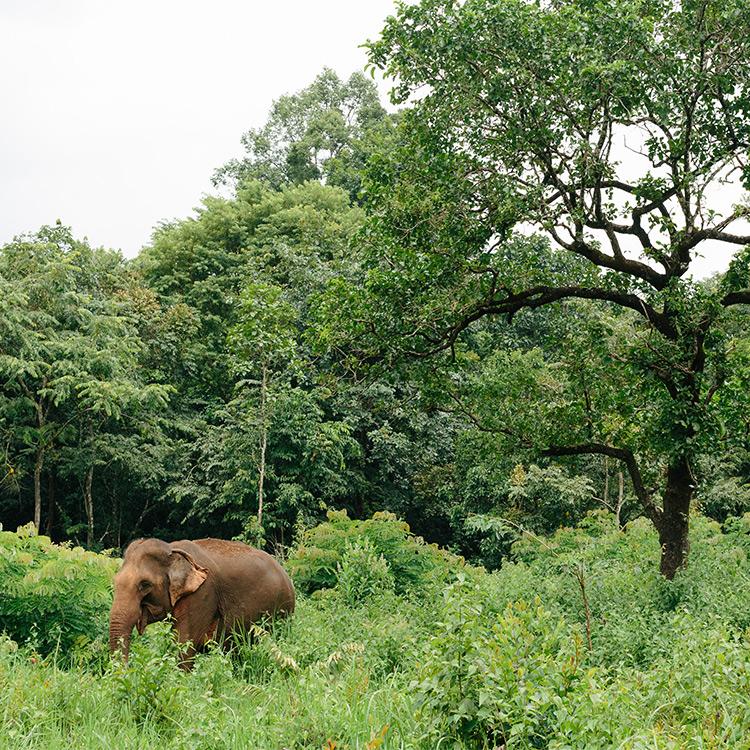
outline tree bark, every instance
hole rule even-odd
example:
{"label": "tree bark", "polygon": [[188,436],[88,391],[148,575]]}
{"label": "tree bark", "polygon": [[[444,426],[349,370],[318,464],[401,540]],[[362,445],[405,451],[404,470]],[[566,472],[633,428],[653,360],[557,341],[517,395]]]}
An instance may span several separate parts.
{"label": "tree bark", "polygon": [[41,526],[41,507],[42,503],[41,492],[41,477],[44,461],[44,446],[40,444],[36,449],[35,463],[33,476],[34,488],[34,524],[38,534]]}
{"label": "tree bark", "polygon": [[[43,408],[41,400],[35,396],[23,380],[20,381],[21,387],[25,394],[34,405],[38,431],[38,442],[36,450],[33,478],[34,486],[34,523],[37,533],[40,533],[41,521],[41,475],[44,463],[45,447],[43,440],[43,432],[46,422],[47,409]],[[46,377],[42,384],[45,388],[47,384]]]}
{"label": "tree bark", "polygon": [[47,476],[47,508],[46,531],[47,536],[51,537],[55,514],[55,478],[53,470],[49,470]]}
{"label": "tree bark", "polygon": [[673,579],[677,571],[685,566],[689,549],[689,510],[694,491],[689,463],[685,457],[680,457],[673,460],[668,469],[662,509],[657,527],[661,549],[660,571],[669,580]]}
{"label": "tree bark", "polygon": [[264,498],[264,483],[266,463],[267,435],[267,417],[266,413],[267,391],[267,368],[264,364],[262,371],[262,376],[260,400],[260,420],[261,424],[260,445],[259,470],[258,491],[258,504],[257,519],[259,527],[262,527],[262,522]]}
{"label": "tree bark", "polygon": [[603,458],[604,468],[604,483],[603,498],[605,507],[609,507],[609,467],[608,463],[609,461],[609,457],[605,455]]}
{"label": "tree bark", "polygon": [[87,470],[84,482],[84,502],[87,519],[87,546],[91,548],[94,541],[94,514],[92,490],[94,468],[92,464]]}
{"label": "tree bark", "polygon": [[[628,469],[635,493],[643,508],[645,513],[657,529],[661,550],[660,571],[669,580],[673,579],[677,571],[686,565],[689,548],[689,511],[695,488],[688,459],[684,456],[672,459],[668,467],[662,506],[658,508],[653,501],[651,490],[646,487],[632,451],[596,443],[590,443],[571,446],[554,446],[544,451],[544,455],[559,456],[594,454],[602,454],[620,459]],[[621,509],[623,499],[622,492],[618,502]]]}

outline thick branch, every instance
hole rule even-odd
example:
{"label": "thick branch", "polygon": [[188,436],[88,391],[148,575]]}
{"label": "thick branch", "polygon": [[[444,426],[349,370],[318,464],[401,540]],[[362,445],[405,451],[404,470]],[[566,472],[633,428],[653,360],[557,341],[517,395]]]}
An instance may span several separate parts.
{"label": "thick branch", "polygon": [[745,245],[750,245],[750,236],[746,235],[739,235],[708,228],[696,232],[692,234],[688,242],[688,246],[692,248],[703,240],[718,240],[732,244]]}
{"label": "thick branch", "polygon": [[639,467],[631,450],[594,442],[570,446],[553,446],[543,451],[543,455],[556,456],[595,455],[593,454],[605,455],[621,461],[626,465],[637,497],[649,517],[658,527],[661,511],[653,502],[649,491],[645,486]]}
{"label": "thick branch", "polygon": [[750,289],[744,289],[728,293],[722,300],[722,305],[726,307],[738,304],[750,304]]}
{"label": "thick branch", "polygon": [[705,228],[691,233],[687,235],[681,244],[680,250],[688,251],[704,240],[718,240],[732,244],[745,245],[750,245],[750,236],[746,235],[739,235],[723,231],[733,223],[747,215],[747,210],[744,206],[737,209],[722,221],[713,227]]}
{"label": "thick branch", "polygon": [[[579,231],[577,238],[570,242],[566,242],[551,228],[550,233],[553,237],[563,248],[583,257],[600,267],[606,268],[630,275],[645,281],[658,290],[662,290],[668,282],[668,277],[645,263],[625,257],[622,253],[610,255],[598,249],[582,239]],[[589,228],[600,229],[614,233],[636,234],[635,230],[605,221],[586,221]]]}
{"label": "thick branch", "polygon": [[[515,294],[509,294],[504,300],[492,300],[478,306],[468,313],[457,324],[440,336],[438,345],[429,351],[415,354],[426,356],[453,347],[459,335],[474,322],[488,315],[507,315],[511,317],[517,312],[523,309],[535,309],[568,298],[575,298],[606,301],[637,311],[657,330],[668,339],[675,340],[677,333],[669,317],[659,312],[638,296],[634,294],[601,288],[572,286],[556,287],[540,286]],[[438,343],[436,338],[433,343]]]}

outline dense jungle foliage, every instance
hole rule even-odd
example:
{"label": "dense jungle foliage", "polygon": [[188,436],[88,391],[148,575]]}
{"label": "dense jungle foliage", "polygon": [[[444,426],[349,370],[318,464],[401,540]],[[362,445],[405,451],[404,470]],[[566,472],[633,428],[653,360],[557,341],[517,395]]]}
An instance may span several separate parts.
{"label": "dense jungle foliage", "polygon": [[[266,123],[241,137],[245,154],[215,170],[216,189],[190,217],[161,223],[136,258],[93,246],[61,223],[31,231],[0,248],[0,522],[0,747],[505,748],[749,748],[748,680],[750,491],[750,203],[750,2],[746,0],[423,0],[399,5],[369,49],[371,67],[392,79],[395,113],[384,109],[374,83],[362,72],[344,80],[326,69],[307,88],[274,101]],[[301,603],[290,621],[263,627],[231,652],[202,654],[190,675],[178,671],[169,627],[152,626],[135,642],[129,666],[109,659],[103,639],[117,557],[130,540],[146,535],[170,540],[211,536],[243,540],[278,554],[295,580]],[[727,271],[699,279],[694,261],[723,247],[733,252]]]}
{"label": "dense jungle foliage", "polygon": [[658,574],[659,544],[654,530],[646,519],[635,519],[621,532],[610,513],[596,511],[575,528],[516,542],[513,562],[490,574],[411,537],[405,525],[384,512],[364,521],[351,520],[340,510],[304,536],[287,559],[301,594],[293,619],[258,628],[253,639],[238,639],[231,654],[216,649],[199,656],[191,673],[177,668],[177,647],[167,624],[152,625],[133,645],[129,664],[109,660],[105,632],[113,558],[58,545],[27,531],[0,535],[0,615],[10,626],[0,642],[0,748],[68,747],[373,749],[378,748],[649,748],[660,749],[747,748],[750,728],[747,694],[750,669],[748,558],[750,551],[750,515],[719,524],[702,516],[693,517],[691,567],[670,582]]}

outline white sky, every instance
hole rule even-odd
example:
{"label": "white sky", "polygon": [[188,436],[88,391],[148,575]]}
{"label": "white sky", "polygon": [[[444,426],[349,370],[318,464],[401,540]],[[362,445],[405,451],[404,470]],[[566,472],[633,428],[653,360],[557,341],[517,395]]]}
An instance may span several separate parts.
{"label": "white sky", "polygon": [[393,0],[275,0],[268,2],[233,0],[0,0],[0,246],[16,235],[59,220],[96,245],[120,248],[131,257],[148,241],[153,227],[161,220],[187,216],[210,187],[213,170],[243,151],[239,142],[242,132],[263,124],[273,99],[304,87],[327,65],[344,78],[365,65],[367,55],[358,45],[378,35],[386,16],[393,12]]}
{"label": "white sky", "polygon": [[[366,63],[366,52],[359,47],[367,38],[377,38],[385,17],[393,11],[393,0],[275,0],[271,2],[225,0],[0,0],[0,246],[17,234],[60,220],[93,244],[119,248],[132,257],[148,240],[158,221],[186,217],[212,187],[209,180],[215,168],[241,153],[241,133],[264,122],[273,99],[305,87],[325,65],[346,77]],[[724,268],[737,247],[712,242],[693,266],[698,278]],[[741,198],[737,188],[725,187],[718,192],[719,203],[727,208]]]}

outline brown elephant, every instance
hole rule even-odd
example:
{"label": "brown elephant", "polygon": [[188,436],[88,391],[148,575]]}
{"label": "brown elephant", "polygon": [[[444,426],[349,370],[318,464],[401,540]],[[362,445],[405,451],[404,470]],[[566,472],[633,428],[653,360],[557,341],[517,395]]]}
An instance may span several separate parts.
{"label": "brown elephant", "polygon": [[233,630],[250,625],[267,616],[284,616],[292,613],[296,604],[293,586],[286,572],[271,555],[238,542],[215,539],[188,540],[170,543],[154,538],[135,540],[126,549],[122,566],[114,581],[114,598],[110,615],[110,648],[113,652],[119,648],[127,661],[133,626],[141,633],[149,623],[165,619],[171,613],[180,643],[190,641],[192,645],[184,655],[188,659],[211,639],[225,643]]}

